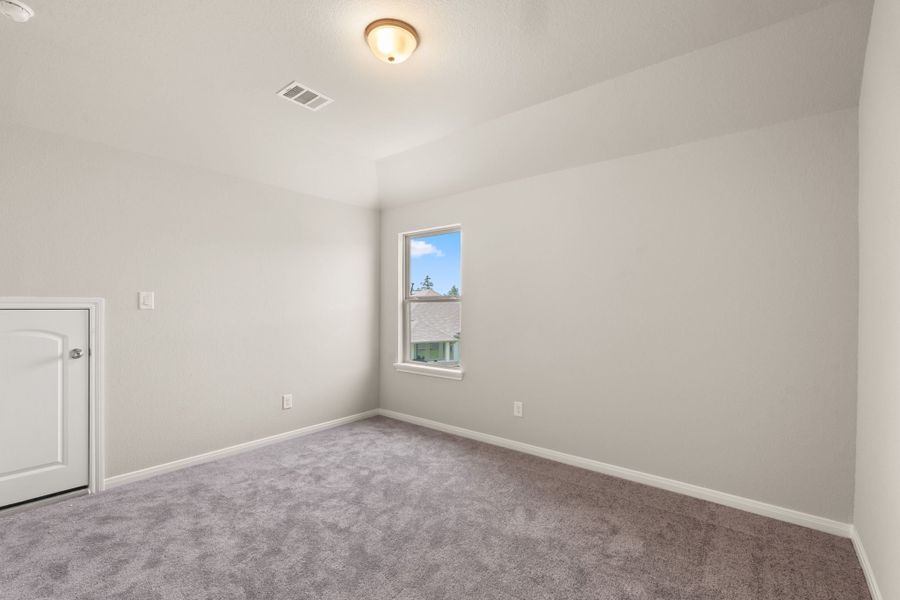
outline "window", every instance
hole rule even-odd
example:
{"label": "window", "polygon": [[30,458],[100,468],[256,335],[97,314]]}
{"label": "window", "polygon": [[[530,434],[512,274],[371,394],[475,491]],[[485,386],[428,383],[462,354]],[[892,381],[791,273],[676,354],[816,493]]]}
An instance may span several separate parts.
{"label": "window", "polygon": [[460,268],[461,236],[460,228],[454,226],[405,234],[401,236],[402,264],[401,282],[402,288],[400,344],[398,370],[429,374],[457,379],[461,379],[460,356],[461,314],[461,272]]}

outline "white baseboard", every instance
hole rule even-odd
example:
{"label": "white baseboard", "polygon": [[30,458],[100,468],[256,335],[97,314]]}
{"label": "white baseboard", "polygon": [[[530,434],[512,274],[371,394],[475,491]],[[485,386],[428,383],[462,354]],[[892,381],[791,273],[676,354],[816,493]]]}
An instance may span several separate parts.
{"label": "white baseboard", "polygon": [[379,415],[529,454],[693,497],[832,534],[853,539],[867,578],[873,590],[873,600],[880,600],[868,560],[853,526],[849,524],[719,491],[545,448],[386,409],[374,409],[367,411],[209,452],[111,477],[105,480],[105,487],[110,488],[191,466],[278,442]]}
{"label": "white baseboard", "polygon": [[678,493],[813,529],[844,537],[851,537],[852,525],[799,511],[679,481],[658,476],[516,441],[386,409],[378,409],[379,414],[391,418],[533,455],[593,471]]}
{"label": "white baseboard", "polygon": [[254,440],[178,460],[111,477],[105,479],[105,485],[107,489],[184,468],[253,449],[357,421],[379,415],[378,409],[374,409],[333,420]]}
{"label": "white baseboard", "polygon": [[883,600],[883,597],[878,586],[875,575],[859,534],[855,526],[851,526],[851,538],[867,582],[871,594],[872,600]]}

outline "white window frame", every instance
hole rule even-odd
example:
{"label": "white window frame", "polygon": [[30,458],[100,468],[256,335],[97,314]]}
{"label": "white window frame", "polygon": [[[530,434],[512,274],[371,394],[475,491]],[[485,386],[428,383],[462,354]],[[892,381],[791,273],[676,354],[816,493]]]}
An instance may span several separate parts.
{"label": "white window frame", "polygon": [[462,360],[463,356],[462,339],[458,340],[460,360],[458,366],[438,366],[415,362],[410,359],[410,346],[408,320],[409,306],[416,302],[455,302],[460,304],[461,321],[462,323],[462,293],[457,297],[442,296],[438,297],[415,297],[411,295],[409,276],[410,268],[409,239],[455,232],[460,233],[460,280],[457,287],[462,291],[462,269],[463,237],[461,225],[455,224],[400,233],[398,237],[399,277],[398,318],[398,358],[394,366],[397,371],[454,380],[462,380],[464,372]]}

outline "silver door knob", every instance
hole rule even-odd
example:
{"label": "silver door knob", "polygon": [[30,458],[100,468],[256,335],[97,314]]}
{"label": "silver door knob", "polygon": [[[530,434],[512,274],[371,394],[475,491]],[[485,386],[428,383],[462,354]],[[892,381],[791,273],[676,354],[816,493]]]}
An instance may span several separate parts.
{"label": "silver door knob", "polygon": [[78,359],[82,357],[84,353],[83,349],[79,348],[75,348],[70,351],[70,357],[73,359]]}

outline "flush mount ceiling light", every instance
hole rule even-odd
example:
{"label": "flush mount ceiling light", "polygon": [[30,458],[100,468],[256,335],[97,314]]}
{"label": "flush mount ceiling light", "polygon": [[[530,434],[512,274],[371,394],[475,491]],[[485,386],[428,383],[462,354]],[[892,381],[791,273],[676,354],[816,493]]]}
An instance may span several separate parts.
{"label": "flush mount ceiling light", "polygon": [[419,39],[416,30],[409,24],[403,21],[395,19],[379,19],[369,24],[365,30],[365,36],[372,53],[381,60],[390,64],[397,64],[406,61],[417,47]]}
{"label": "flush mount ceiling light", "polygon": [[23,23],[31,19],[35,14],[34,10],[24,3],[19,0],[0,0],[0,12],[12,20],[19,23]]}

